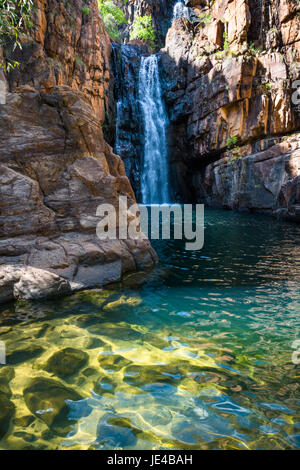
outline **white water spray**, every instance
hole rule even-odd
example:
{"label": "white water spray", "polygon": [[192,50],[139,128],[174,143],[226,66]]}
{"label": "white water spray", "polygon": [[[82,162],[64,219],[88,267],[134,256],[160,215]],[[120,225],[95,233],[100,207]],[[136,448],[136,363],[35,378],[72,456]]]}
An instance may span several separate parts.
{"label": "white water spray", "polygon": [[185,4],[183,0],[179,0],[174,6],[173,13],[173,20],[178,18],[182,18],[184,17],[190,19],[190,17],[189,8],[185,6]]}

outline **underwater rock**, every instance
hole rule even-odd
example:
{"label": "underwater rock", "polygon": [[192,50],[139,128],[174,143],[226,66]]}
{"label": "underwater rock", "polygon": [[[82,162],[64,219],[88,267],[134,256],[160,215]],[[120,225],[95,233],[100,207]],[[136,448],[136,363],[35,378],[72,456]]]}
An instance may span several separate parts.
{"label": "underwater rock", "polygon": [[28,433],[23,431],[18,431],[13,434],[14,436],[22,439],[27,442],[33,442],[37,440],[37,436],[36,436],[33,434]]}
{"label": "underwater rock", "polygon": [[15,377],[15,373],[13,368],[11,367],[1,367],[0,370],[0,394],[2,394],[9,398],[10,398],[12,394],[10,389],[9,382]]}
{"label": "underwater rock", "polygon": [[25,415],[23,416],[15,419],[14,422],[16,426],[22,427],[26,428],[32,424],[35,419],[34,416],[30,415]]}
{"label": "underwater rock", "polygon": [[97,428],[97,439],[99,444],[105,446],[105,448],[122,448],[132,446],[136,444],[137,440],[131,428],[130,421],[126,418],[119,417],[117,418],[111,414],[107,414],[102,417],[98,423]]}
{"label": "underwater rock", "polygon": [[55,374],[60,377],[66,377],[72,375],[80,369],[87,363],[89,358],[88,354],[84,352],[74,348],[65,348],[54,353],[48,360],[46,366],[46,370]]}
{"label": "underwater rock", "polygon": [[111,311],[116,310],[120,308],[127,308],[129,309],[137,307],[142,303],[141,299],[138,297],[131,297],[127,298],[126,296],[122,295],[116,294],[116,296],[112,296],[112,299],[109,298],[103,307],[104,312],[105,311]]}
{"label": "underwater rock", "polygon": [[10,421],[14,415],[15,411],[15,406],[4,394],[0,393],[0,439],[6,434],[8,430],[10,425]]}
{"label": "underwater rock", "polygon": [[105,346],[106,343],[99,338],[91,337],[89,337],[86,342],[85,347],[87,349],[96,349]]}
{"label": "underwater rock", "polygon": [[88,328],[90,332],[94,334],[98,334],[102,336],[106,336],[111,339],[116,339],[124,341],[132,341],[137,340],[142,338],[142,334],[135,330],[126,328],[111,324],[103,323],[95,324]]}
{"label": "underwater rock", "polygon": [[181,370],[177,367],[158,365],[144,365],[133,364],[126,368],[124,380],[126,383],[134,386],[141,387],[147,384],[153,384],[157,383],[164,384],[168,384],[177,386],[180,380],[183,376]]}
{"label": "underwater rock", "polygon": [[94,368],[89,367],[87,368],[82,371],[82,375],[85,377],[90,377],[96,374],[97,372],[98,374],[98,370]]}
{"label": "underwater rock", "polygon": [[[13,342],[7,344],[6,358],[7,364],[13,365],[21,363],[29,360],[41,355],[44,351],[44,348],[39,345],[32,343],[33,344],[23,343],[19,343],[15,348]],[[12,346],[13,343],[13,348]]]}
{"label": "underwater rock", "polygon": [[11,419],[13,418],[15,411],[15,406],[10,399],[12,395],[11,390],[9,386],[9,382],[14,378],[14,369],[10,367],[4,367],[0,369],[0,439],[6,434],[9,428]]}
{"label": "underwater rock", "polygon": [[158,335],[149,332],[144,334],[142,339],[144,340],[142,341],[149,343],[153,346],[159,349],[167,348],[169,345],[168,341],[165,340]]}
{"label": "underwater rock", "polygon": [[100,355],[98,358],[99,363],[101,367],[105,370],[110,370],[117,371],[131,364],[133,362],[129,360],[120,355],[115,355],[111,354],[113,355]]}
{"label": "underwater rock", "polygon": [[49,427],[53,427],[56,431],[56,432],[65,431],[73,421],[68,419],[67,418],[69,411],[67,400],[78,401],[83,398],[74,390],[66,386],[60,382],[52,379],[42,377],[38,377],[31,380],[27,386],[25,387],[23,392],[26,405],[31,412],[38,418],[45,422]]}
{"label": "underwater rock", "polygon": [[6,366],[0,368],[0,383],[7,382],[5,383],[9,383],[15,376],[15,372],[13,367]]}
{"label": "underwater rock", "polygon": [[[2,327],[0,327],[0,335],[4,335],[12,331],[12,327],[4,326]],[[3,315],[3,312],[2,313]]]}
{"label": "underwater rock", "polygon": [[117,384],[111,377],[103,375],[101,375],[96,382],[94,388],[94,392],[98,395],[102,395],[100,396],[107,395],[112,396],[114,395]]}

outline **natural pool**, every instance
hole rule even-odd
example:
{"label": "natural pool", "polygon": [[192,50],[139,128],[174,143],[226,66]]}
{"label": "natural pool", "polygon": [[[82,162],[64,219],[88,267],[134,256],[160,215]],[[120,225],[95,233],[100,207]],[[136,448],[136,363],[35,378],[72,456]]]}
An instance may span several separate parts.
{"label": "natural pool", "polygon": [[294,449],[300,447],[300,416],[299,367],[292,362],[292,341],[299,339],[300,297],[300,227],[291,223],[279,222],[267,217],[206,209],[205,246],[200,252],[185,251],[182,241],[157,241],[153,243],[162,261],[152,272],[128,275],[123,283],[101,291],[87,291],[59,300],[35,303],[26,302],[3,306],[0,311],[0,340],[5,342],[7,350],[7,366],[0,366],[0,449],[11,449]]}

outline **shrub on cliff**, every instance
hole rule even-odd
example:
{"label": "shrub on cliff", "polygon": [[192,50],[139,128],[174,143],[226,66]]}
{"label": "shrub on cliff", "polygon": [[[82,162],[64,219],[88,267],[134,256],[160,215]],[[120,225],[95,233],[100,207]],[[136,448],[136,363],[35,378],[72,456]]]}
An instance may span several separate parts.
{"label": "shrub on cliff", "polygon": [[143,16],[139,16],[135,19],[133,23],[132,28],[130,35],[130,40],[140,39],[141,40],[148,44],[151,48],[155,48],[155,32],[152,25],[152,19],[150,15]]}
{"label": "shrub on cliff", "polygon": [[105,29],[112,39],[119,41],[123,40],[122,39],[121,34],[119,28],[121,25],[127,23],[125,15],[123,11],[111,0],[98,0],[98,4],[101,17],[103,21]]}
{"label": "shrub on cliff", "polygon": [[[22,48],[19,38],[20,34],[30,27],[31,27],[30,14],[33,7],[33,0],[0,0],[0,46],[6,47],[7,41],[13,41],[13,50],[17,47]],[[8,57],[6,65],[0,62],[0,66],[9,70],[19,65],[18,61],[10,60]]]}

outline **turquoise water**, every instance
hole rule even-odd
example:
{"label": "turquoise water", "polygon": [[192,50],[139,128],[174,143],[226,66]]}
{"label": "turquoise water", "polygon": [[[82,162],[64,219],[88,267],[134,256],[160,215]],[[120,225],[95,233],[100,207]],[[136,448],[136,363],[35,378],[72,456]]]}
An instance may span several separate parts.
{"label": "turquoise water", "polygon": [[[204,247],[200,252],[185,251],[183,241],[153,241],[161,261],[151,272],[130,274],[122,283],[104,290],[83,292],[60,300],[35,303],[24,302],[2,307],[0,314],[0,340],[5,341],[8,353],[8,367],[0,366],[0,405],[1,401],[1,383],[6,383],[6,407],[9,425],[4,434],[0,410],[0,448],[66,449],[294,449],[300,447],[300,420],[299,367],[292,362],[292,342],[299,338],[300,227],[291,223],[279,222],[267,217],[206,209]],[[73,361],[70,369],[67,354]]]}

